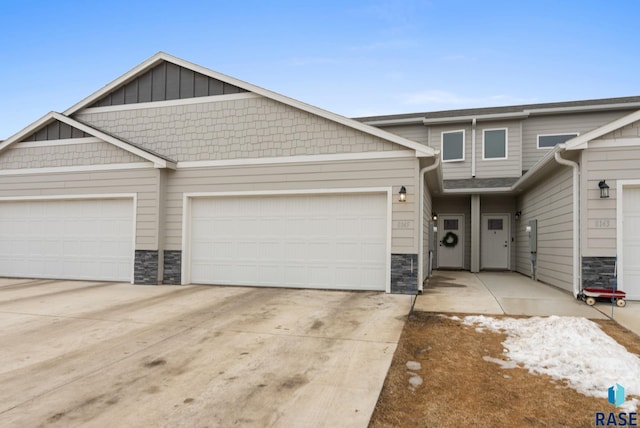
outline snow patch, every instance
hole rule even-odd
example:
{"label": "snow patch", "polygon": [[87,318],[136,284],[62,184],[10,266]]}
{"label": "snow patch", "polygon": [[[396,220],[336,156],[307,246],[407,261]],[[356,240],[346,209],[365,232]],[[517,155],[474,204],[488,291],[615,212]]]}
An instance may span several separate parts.
{"label": "snow patch", "polygon": [[[563,380],[572,388],[584,395],[606,399],[608,388],[617,383],[624,386],[627,396],[640,396],[640,358],[628,351],[600,329],[597,324],[584,318],[574,317],[535,317],[523,319],[505,318],[499,319],[483,316],[467,316],[462,321],[464,325],[485,327],[491,331],[507,334],[507,338],[503,343],[505,356],[509,361],[484,356],[485,360],[497,363],[506,368],[504,364],[522,365],[534,374],[546,374],[557,380]],[[621,408],[627,411],[635,412],[640,400],[631,397]]]}
{"label": "snow patch", "polygon": [[415,388],[419,386],[423,383],[423,380],[419,375],[415,374],[409,378],[409,382],[413,388]]}
{"label": "snow patch", "polygon": [[409,361],[406,363],[406,367],[410,370],[419,370],[421,369],[421,365],[419,362],[413,361]]}

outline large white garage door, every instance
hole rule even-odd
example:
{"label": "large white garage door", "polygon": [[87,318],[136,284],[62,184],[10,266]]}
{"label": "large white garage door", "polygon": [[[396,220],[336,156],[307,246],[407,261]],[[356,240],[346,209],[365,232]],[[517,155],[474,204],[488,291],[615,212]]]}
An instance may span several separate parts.
{"label": "large white garage door", "polygon": [[40,278],[130,281],[132,276],[133,252],[133,199],[107,199],[95,200],[0,201],[0,276]]}
{"label": "large white garage door", "polygon": [[195,198],[191,207],[192,217],[190,254],[191,258],[191,282],[202,284],[239,285],[367,290],[385,290],[387,257],[387,211],[386,194],[343,194],[339,195],[292,195],[282,196]]}
{"label": "large white garage door", "polygon": [[629,299],[636,300],[640,300],[640,188],[625,188],[623,192],[623,251],[622,255],[623,259],[623,285]]}

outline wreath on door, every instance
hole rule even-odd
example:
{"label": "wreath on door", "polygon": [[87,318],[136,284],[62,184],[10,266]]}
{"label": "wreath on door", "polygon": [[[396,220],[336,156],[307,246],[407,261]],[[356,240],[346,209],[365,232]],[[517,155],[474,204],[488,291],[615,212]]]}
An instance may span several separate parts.
{"label": "wreath on door", "polygon": [[456,246],[458,243],[459,238],[456,234],[450,231],[446,233],[442,240],[442,244],[446,247],[452,248]]}

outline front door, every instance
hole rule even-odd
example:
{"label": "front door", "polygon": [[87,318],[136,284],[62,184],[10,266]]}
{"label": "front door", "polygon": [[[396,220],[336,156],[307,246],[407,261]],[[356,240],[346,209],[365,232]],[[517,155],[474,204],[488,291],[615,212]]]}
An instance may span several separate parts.
{"label": "front door", "polygon": [[462,269],[464,266],[464,215],[441,215],[439,219],[438,232],[438,253],[437,255],[439,268],[451,268]]}
{"label": "front door", "polygon": [[481,244],[481,269],[508,269],[509,263],[509,214],[482,214]]}

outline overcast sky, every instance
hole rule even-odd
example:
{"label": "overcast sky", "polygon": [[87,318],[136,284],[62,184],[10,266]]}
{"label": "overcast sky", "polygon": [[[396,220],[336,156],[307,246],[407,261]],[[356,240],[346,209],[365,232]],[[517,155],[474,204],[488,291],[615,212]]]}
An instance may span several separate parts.
{"label": "overcast sky", "polygon": [[501,105],[640,95],[640,0],[501,1],[409,0],[353,1],[345,0],[255,1],[233,0],[220,1],[170,0],[51,1],[3,0],[0,6],[1,27],[0,32],[0,139],[6,139],[50,111],[63,111],[159,51],[164,52],[348,117]]}

